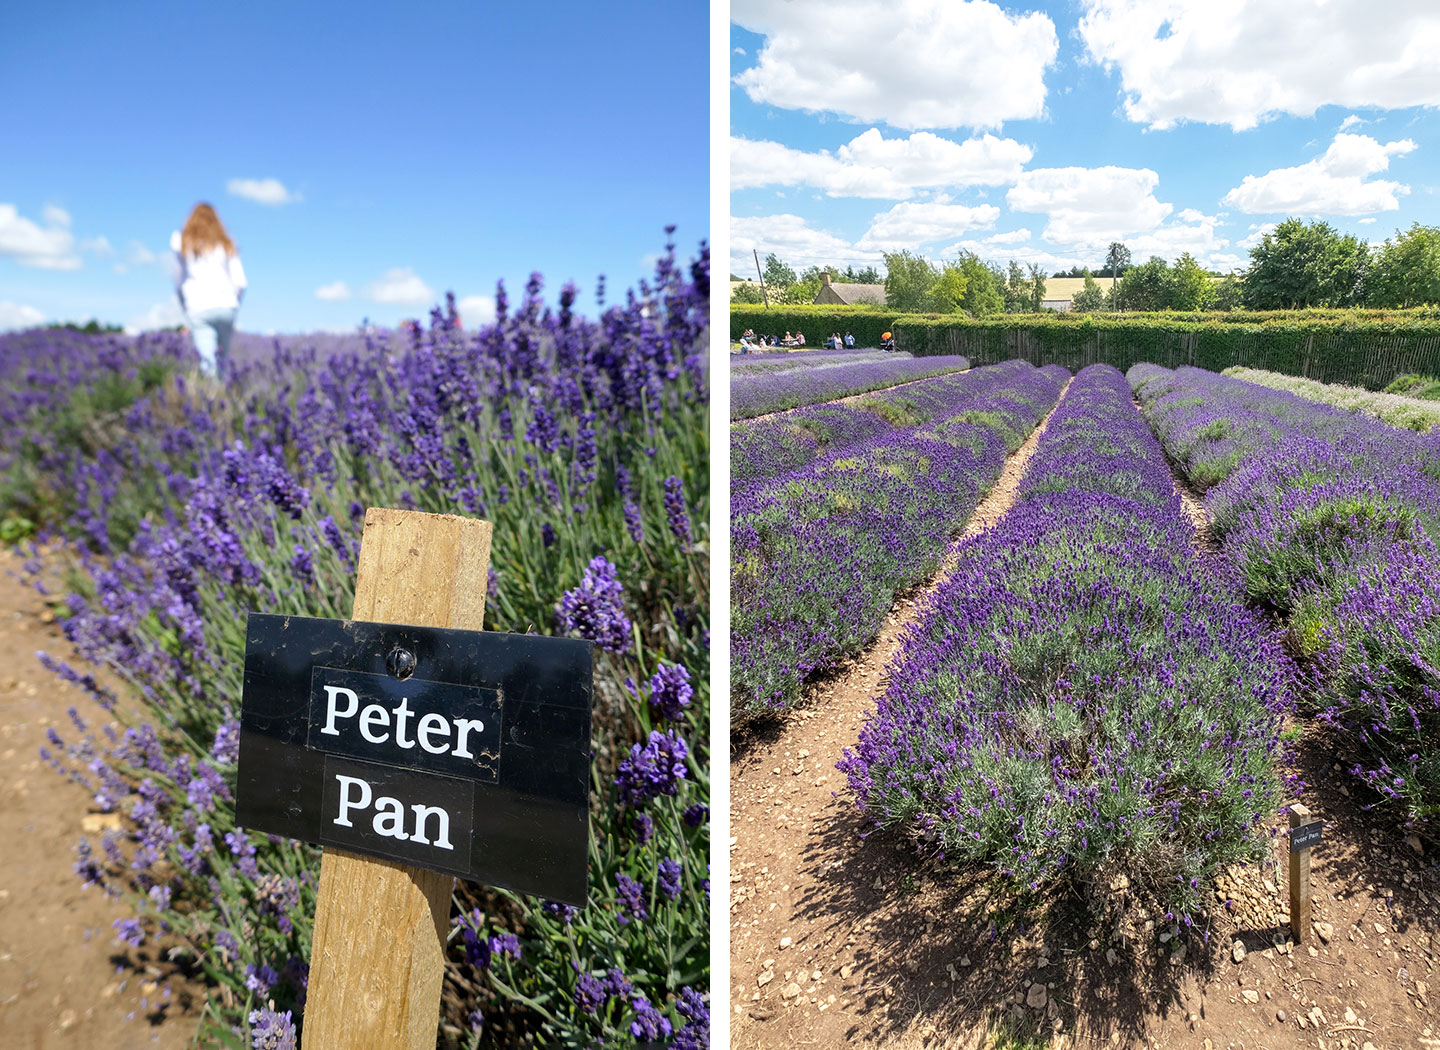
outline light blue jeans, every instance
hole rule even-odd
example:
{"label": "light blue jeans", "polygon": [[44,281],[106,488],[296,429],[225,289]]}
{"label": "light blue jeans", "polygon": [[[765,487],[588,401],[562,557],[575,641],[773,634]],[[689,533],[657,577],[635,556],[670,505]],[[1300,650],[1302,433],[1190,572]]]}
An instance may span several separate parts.
{"label": "light blue jeans", "polygon": [[202,372],[213,377],[223,377],[227,371],[229,347],[233,334],[237,308],[220,307],[187,314],[191,336],[200,359]]}

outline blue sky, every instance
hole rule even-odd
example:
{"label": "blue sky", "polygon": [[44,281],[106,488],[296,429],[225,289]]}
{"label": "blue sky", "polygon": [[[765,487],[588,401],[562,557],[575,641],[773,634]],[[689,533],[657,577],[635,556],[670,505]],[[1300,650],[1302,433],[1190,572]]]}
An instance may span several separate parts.
{"label": "blue sky", "polygon": [[178,317],[162,256],[196,200],[213,202],[241,252],[251,285],[238,325],[253,332],[334,329],[423,315],[447,289],[472,300],[468,324],[488,309],[499,277],[514,292],[538,269],[552,295],[567,278],[578,281],[588,310],[599,273],[616,294],[647,273],[673,222],[679,251],[688,258],[709,230],[708,23],[704,5],[671,2],[405,5],[358,0],[339,3],[145,4],[45,4],[23,0],[6,5],[0,61],[0,328],[44,320],[177,323]]}
{"label": "blue sky", "polygon": [[882,265],[881,252],[908,249],[939,261],[970,249],[986,259],[1040,264],[1048,273],[1078,265],[1098,267],[1111,240],[1125,241],[1137,263],[1157,254],[1172,261],[1185,251],[1222,273],[1245,267],[1255,239],[1288,215],[1321,220],[1375,243],[1416,222],[1440,226],[1440,9],[1430,0],[1087,0],[1036,5],[980,0],[794,0],[733,0],[730,68],[732,211],[730,269],[753,279],[752,247],[795,264]]}

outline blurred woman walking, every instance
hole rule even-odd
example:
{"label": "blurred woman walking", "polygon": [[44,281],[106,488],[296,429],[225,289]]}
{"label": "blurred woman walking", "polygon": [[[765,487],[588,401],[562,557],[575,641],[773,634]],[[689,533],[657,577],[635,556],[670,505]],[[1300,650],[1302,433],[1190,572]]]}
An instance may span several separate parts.
{"label": "blurred woman walking", "polygon": [[172,233],[170,245],[176,259],[176,288],[204,374],[221,379],[227,371],[228,354],[237,312],[247,286],[244,270],[236,248],[211,205],[203,202],[195,206],[181,231]]}

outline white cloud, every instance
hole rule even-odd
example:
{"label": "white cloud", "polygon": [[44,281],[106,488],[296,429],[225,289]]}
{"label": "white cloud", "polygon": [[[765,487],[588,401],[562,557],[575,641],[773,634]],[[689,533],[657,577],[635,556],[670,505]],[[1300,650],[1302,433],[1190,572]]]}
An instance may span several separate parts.
{"label": "white cloud", "polygon": [[1109,166],[1096,168],[1071,167],[1027,170],[1007,195],[1007,202],[1013,211],[1045,214],[1050,218],[1043,233],[1044,238],[1059,245],[1102,245],[1157,228],[1169,215],[1174,207],[1155,198],[1158,175],[1152,170]]}
{"label": "white cloud", "polygon": [[1032,235],[1030,229],[1020,228],[1015,230],[997,233],[983,239],[983,243],[996,246],[1007,245],[1017,245],[1030,241]]}
{"label": "white cloud", "polygon": [[126,321],[123,327],[126,333],[131,334],[163,328],[172,328],[186,323],[186,318],[177,301],[173,299],[153,305],[148,311]]}
{"label": "white cloud", "polygon": [[45,316],[41,311],[29,306],[0,299],[0,331],[32,327],[45,322]]}
{"label": "white cloud", "polygon": [[1251,250],[1262,242],[1265,235],[1274,231],[1279,223],[1269,222],[1250,226],[1251,233],[1236,243],[1236,247],[1247,252]]}
{"label": "white cloud", "polygon": [[93,254],[99,257],[109,257],[115,255],[115,250],[106,237],[102,235],[84,240],[79,243],[79,249],[83,252]]}
{"label": "white cloud", "polygon": [[469,295],[458,300],[456,308],[463,325],[471,329],[494,323],[496,306],[494,297],[489,295]]}
{"label": "white cloud", "polygon": [[876,264],[882,261],[880,251],[859,248],[827,231],[812,229],[802,217],[790,214],[757,217],[731,217],[731,271],[748,275],[754,272],[755,263],[751,250],[757,250],[762,264],[767,254],[773,253],[797,270],[813,265],[833,264],[838,266]]}
{"label": "white cloud", "polygon": [[1053,21],[1040,12],[1012,15],[987,0],[832,0],[827,3],[776,3],[771,0],[733,0],[731,21],[766,38],[755,65],[733,78],[755,102],[790,109],[833,112],[852,119],[907,129],[966,127],[995,128],[1007,120],[1039,118],[1043,113],[1046,94],[1044,72],[1055,60],[1059,46]]}
{"label": "white cloud", "polygon": [[742,47],[736,46],[733,50],[734,54],[742,55],[742,56],[747,54],[746,50]]}
{"label": "white cloud", "polygon": [[1128,119],[1162,130],[1182,121],[1228,124],[1238,132],[1280,114],[1311,116],[1321,105],[1397,108],[1440,105],[1440,8],[1430,0],[1394,0],[1378,6],[1369,0],[1292,0],[1284,4],[1260,0],[1083,0],[1084,14],[1076,30],[1092,59],[1120,73]]}
{"label": "white cloud", "polygon": [[147,246],[138,240],[130,240],[127,260],[130,265],[147,265],[156,261],[156,255],[149,250]]}
{"label": "white cloud", "polygon": [[1368,122],[1355,114],[1350,114],[1342,122],[1338,130],[1343,132],[1352,127],[1364,124]]}
{"label": "white cloud", "polygon": [[54,205],[45,205],[42,210],[42,216],[46,225],[64,227],[68,228],[71,224],[71,215],[64,209]]}
{"label": "white cloud", "polygon": [[1377,221],[1375,217],[1370,217],[1362,218],[1357,220],[1358,224],[1373,224]]}
{"label": "white cloud", "polygon": [[351,298],[351,290],[346,282],[342,281],[335,282],[316,288],[314,292],[315,297],[323,301],[343,301]]}
{"label": "white cloud", "polygon": [[65,225],[55,221],[57,209],[45,208],[46,225],[43,227],[20,215],[17,208],[12,204],[0,203],[0,255],[14,258],[20,265],[53,270],[76,270],[81,268],[82,260],[76,252],[75,239]]}
{"label": "white cloud", "polygon": [[300,201],[301,195],[288,189],[278,179],[272,178],[258,179],[236,178],[227,181],[227,191],[232,195],[266,205],[275,206]]}
{"label": "white cloud", "polygon": [[987,134],[960,143],[928,132],[916,132],[905,138],[885,139],[878,128],[871,128],[832,152],[805,152],[773,142],[731,137],[732,191],[768,185],[804,185],[823,189],[830,197],[858,197],[908,200],[918,189],[947,186],[996,185],[1013,183],[1034,154],[1032,149],[1014,140]]}
{"label": "white cloud", "polygon": [[858,247],[884,251],[917,250],[920,246],[955,237],[971,230],[991,227],[999,216],[1000,209],[992,205],[971,206],[929,202],[905,202],[875,216],[866,232],[857,243]]}
{"label": "white cloud", "polygon": [[419,306],[432,305],[436,300],[436,293],[409,268],[395,268],[386,272],[380,279],[369,286],[366,293],[373,302],[392,305]]}
{"label": "white cloud", "polygon": [[1409,193],[1409,187],[1393,181],[1367,179],[1389,168],[1390,156],[1401,156],[1414,150],[1417,144],[1408,139],[1382,144],[1370,136],[1339,133],[1322,156],[1299,166],[1273,170],[1261,176],[1249,175],[1223,198],[1222,203],[1248,213],[1279,213],[1309,215],[1357,215],[1399,209],[1399,196]]}
{"label": "white cloud", "polygon": [[967,239],[946,247],[940,254],[942,259],[953,259],[964,253],[972,253],[984,261],[1005,264],[1012,260],[1019,262],[1023,265],[1036,264],[1047,274],[1059,270],[1067,270],[1072,267],[1086,265],[1086,261],[1077,255],[1058,253],[1038,244],[1019,244],[998,242],[992,237],[979,240]]}

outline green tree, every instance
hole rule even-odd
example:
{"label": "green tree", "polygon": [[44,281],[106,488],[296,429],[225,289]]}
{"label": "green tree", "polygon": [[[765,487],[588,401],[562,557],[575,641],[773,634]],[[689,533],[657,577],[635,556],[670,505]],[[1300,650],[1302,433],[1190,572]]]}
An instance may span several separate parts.
{"label": "green tree", "polygon": [[1217,290],[1208,273],[1187,251],[1176,262],[1170,271],[1170,291],[1168,305],[1177,310],[1196,311],[1208,309],[1215,300]]}
{"label": "green tree", "polygon": [[789,286],[797,281],[797,276],[795,271],[772,253],[766,255],[763,272],[765,283],[776,289]]}
{"label": "green tree", "polygon": [[886,269],[885,286],[887,307],[900,312],[923,312],[931,306],[930,292],[938,277],[936,269],[932,263],[917,254],[906,251],[883,254]]}
{"label": "green tree", "polygon": [[1029,305],[1031,312],[1039,312],[1042,308],[1045,296],[1045,289],[1046,285],[1044,273],[1038,265],[1032,263],[1029,267],[1030,296]]}
{"label": "green tree", "polygon": [[1247,307],[1260,310],[1293,309],[1322,306],[1341,307],[1356,305],[1363,301],[1369,258],[1368,247],[1353,236],[1342,236],[1327,223],[1320,221],[1308,223],[1292,218],[1281,223],[1251,250],[1251,263],[1244,275],[1242,302]]}
{"label": "green tree", "polygon": [[1023,265],[1012,259],[1006,268],[1004,281],[1001,289],[1005,313],[1018,313],[1029,312],[1030,290]]}
{"label": "green tree", "polygon": [[966,278],[966,289],[960,306],[973,317],[983,317],[1002,312],[1005,308],[1003,289],[1005,283],[1004,274],[988,266],[973,252],[964,252],[954,264]]}
{"label": "green tree", "polygon": [[1072,299],[1072,308],[1073,312],[1089,313],[1098,312],[1104,309],[1104,293],[1088,268],[1083,271],[1084,283],[1082,290],[1075,293]]}
{"label": "green tree", "polygon": [[758,282],[745,281],[735,286],[732,291],[731,298],[732,303],[750,305],[758,305],[764,303],[764,296]]}
{"label": "green tree", "polygon": [[930,291],[931,309],[939,313],[954,313],[961,309],[968,283],[967,277],[957,265],[948,265],[943,268]]}
{"label": "green tree", "polygon": [[1171,276],[1167,262],[1160,257],[1152,257],[1148,262],[1127,269],[1116,290],[1115,297],[1120,309],[1134,311],[1156,311],[1164,309],[1171,305]]}
{"label": "green tree", "polygon": [[1242,304],[1242,296],[1241,283],[1232,275],[1228,275],[1215,285],[1215,297],[1210,308],[1221,311],[1232,311],[1240,308]]}
{"label": "green tree", "polygon": [[868,266],[860,270],[856,271],[847,266],[847,279],[855,283],[876,284],[883,283],[878,271],[872,266]]}
{"label": "green tree", "polygon": [[1118,288],[1116,281],[1131,264],[1131,254],[1128,248],[1121,242],[1112,242],[1107,249],[1106,258],[1108,273],[1112,280],[1112,293]]}
{"label": "green tree", "polygon": [[1402,308],[1440,302],[1440,228],[1425,226],[1416,221],[1407,232],[1397,231],[1394,240],[1388,239],[1378,251],[1369,275],[1366,298],[1369,306]]}

